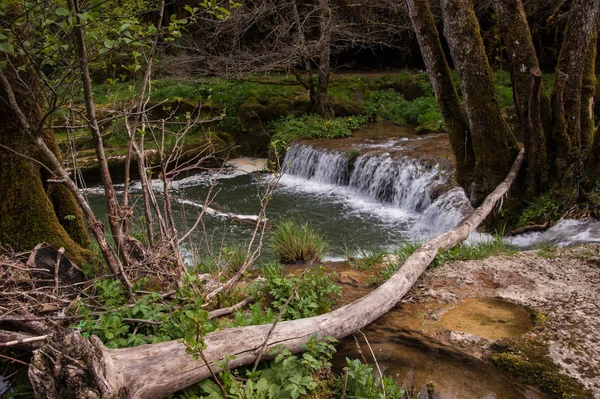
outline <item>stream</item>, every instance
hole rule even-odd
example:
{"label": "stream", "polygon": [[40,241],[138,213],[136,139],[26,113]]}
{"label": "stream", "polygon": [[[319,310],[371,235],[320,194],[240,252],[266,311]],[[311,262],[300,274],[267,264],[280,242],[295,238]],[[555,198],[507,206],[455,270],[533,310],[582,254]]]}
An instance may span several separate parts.
{"label": "stream", "polygon": [[[452,182],[452,162],[445,135],[416,136],[410,128],[381,127],[377,125],[368,127],[349,139],[322,141],[310,140],[293,143],[286,155],[281,177],[267,173],[251,173],[253,163],[259,170],[264,160],[234,160],[223,173],[211,172],[201,173],[173,183],[172,192],[176,205],[176,221],[180,233],[192,226],[205,201],[210,186],[214,183],[214,199],[204,219],[205,228],[184,245],[186,258],[189,263],[195,263],[208,245],[213,249],[236,246],[249,241],[260,209],[260,197],[267,185],[278,179],[277,186],[268,204],[267,217],[270,222],[291,218],[307,222],[324,236],[329,244],[326,260],[345,260],[349,251],[393,251],[402,241],[422,241],[455,227],[472,209],[462,190]],[[400,381],[413,374],[417,391],[432,379],[437,383],[439,399],[472,398],[544,398],[537,391],[517,384],[510,378],[487,363],[435,342],[429,342],[413,335],[422,327],[398,326],[397,320],[410,320],[410,312],[394,310],[365,329],[377,358],[388,375],[397,376]],[[600,223],[593,220],[583,221],[563,220],[544,233],[531,233],[505,239],[520,248],[529,248],[543,242],[566,245],[583,242],[600,242]],[[342,342],[335,364],[338,369],[344,366],[344,356],[359,357],[354,339],[348,338]],[[103,212],[103,198],[90,190],[90,201],[96,211]],[[262,252],[262,261],[275,257],[269,247],[267,230],[266,244]],[[470,238],[471,242],[491,239],[490,235],[475,233]],[[486,324],[480,316],[475,324]],[[428,398],[423,390],[418,398]],[[140,221],[137,229],[144,229]]]}

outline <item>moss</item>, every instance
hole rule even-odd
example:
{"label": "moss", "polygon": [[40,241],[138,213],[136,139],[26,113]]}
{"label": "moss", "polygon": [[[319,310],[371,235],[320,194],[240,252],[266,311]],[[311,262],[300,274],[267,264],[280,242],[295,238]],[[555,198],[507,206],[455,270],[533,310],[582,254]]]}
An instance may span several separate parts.
{"label": "moss", "polygon": [[334,113],[335,117],[345,117],[355,115],[367,114],[367,110],[363,105],[348,101],[340,99],[333,101],[332,106]]}
{"label": "moss", "polygon": [[83,261],[85,252],[77,243],[72,240],[59,222],[52,204],[46,195],[37,168],[17,156],[1,153],[0,158],[0,183],[4,189],[0,192],[0,243],[9,244],[18,250],[29,250],[39,243],[46,242],[57,247],[64,247],[68,257],[76,263]]}
{"label": "moss", "polygon": [[[26,154],[29,158],[40,159],[34,143],[27,136],[12,109],[7,105],[8,101],[4,92],[0,90],[0,143],[14,151],[0,150],[0,219],[0,243],[4,245],[8,244],[17,250],[30,250],[42,241],[58,247],[64,247],[68,257],[76,263],[82,262],[86,253],[68,234],[61,224],[43,185],[39,164],[16,154]],[[13,87],[17,101],[24,112],[30,119],[29,123],[34,126],[38,124],[40,119],[39,108],[36,101],[42,97],[37,90],[37,81],[34,75],[23,71],[18,84]],[[27,84],[27,90],[21,91],[23,81]],[[79,214],[74,209],[69,209],[76,218]],[[11,70],[7,69],[10,81]],[[84,236],[78,239],[84,241]]]}
{"label": "moss", "polygon": [[547,316],[541,312],[536,309],[530,307],[529,311],[531,319],[531,321],[534,327],[538,326],[545,323],[547,320]]}
{"label": "moss", "polygon": [[547,357],[547,346],[537,340],[525,338],[518,340],[508,340],[502,341],[493,347],[494,352],[489,359],[497,366],[508,372],[512,376],[525,383],[536,387],[553,399],[565,399],[569,398],[578,399],[593,399],[592,393],[587,390],[578,382],[572,378],[562,374],[560,368]]}

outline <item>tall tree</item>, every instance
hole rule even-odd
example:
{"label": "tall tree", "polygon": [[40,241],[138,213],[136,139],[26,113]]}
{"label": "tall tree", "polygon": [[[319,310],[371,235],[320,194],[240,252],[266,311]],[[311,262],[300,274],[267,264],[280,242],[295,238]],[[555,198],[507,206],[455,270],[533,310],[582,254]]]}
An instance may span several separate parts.
{"label": "tall tree", "polygon": [[[551,98],[547,97],[541,81],[541,73],[532,37],[521,0],[493,0],[508,55],[515,103],[520,123],[525,134],[524,141],[527,162],[526,171],[529,195],[536,195],[547,189],[550,181],[559,186],[579,187],[587,180],[586,171],[598,169],[590,161],[597,162],[598,157],[591,148],[596,148],[597,137],[592,137],[594,122],[590,108],[595,90],[594,69],[600,0],[576,0],[562,3],[557,12],[562,12],[567,20]],[[517,150],[516,142],[502,115],[494,89],[491,68],[486,58],[480,28],[474,13],[472,0],[441,0],[441,10],[444,26],[444,32],[459,79],[475,160],[473,176],[458,167],[458,180],[470,195],[473,203],[477,204],[506,171]],[[445,76],[436,65],[443,65],[445,58],[433,28],[425,29],[433,19],[426,0],[406,0],[430,77],[435,87],[441,85],[440,76]],[[448,91],[435,90],[441,106],[455,101]],[[459,164],[464,158],[464,151],[452,146]],[[459,135],[450,126],[451,142]]]}

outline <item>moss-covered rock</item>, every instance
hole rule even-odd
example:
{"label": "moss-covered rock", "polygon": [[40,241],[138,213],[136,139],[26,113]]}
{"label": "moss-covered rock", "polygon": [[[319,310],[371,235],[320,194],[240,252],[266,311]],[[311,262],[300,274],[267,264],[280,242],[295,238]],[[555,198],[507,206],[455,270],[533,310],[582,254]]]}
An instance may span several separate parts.
{"label": "moss-covered rock", "polygon": [[493,363],[524,383],[535,386],[551,398],[562,399],[592,399],[593,395],[574,379],[563,374],[558,366],[547,356],[548,350],[546,345],[531,337],[527,338],[501,341],[493,346],[494,351],[489,358]]}

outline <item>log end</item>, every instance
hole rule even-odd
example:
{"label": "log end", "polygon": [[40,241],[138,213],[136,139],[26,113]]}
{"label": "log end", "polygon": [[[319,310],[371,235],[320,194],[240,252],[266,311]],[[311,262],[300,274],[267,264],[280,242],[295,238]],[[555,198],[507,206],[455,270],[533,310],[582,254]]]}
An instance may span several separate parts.
{"label": "log end", "polygon": [[97,337],[85,338],[76,330],[65,330],[55,334],[50,342],[35,352],[30,364],[28,374],[37,398],[55,398],[118,399],[131,398],[126,388],[114,389],[115,382],[111,377],[110,364],[105,363],[105,348]]}

